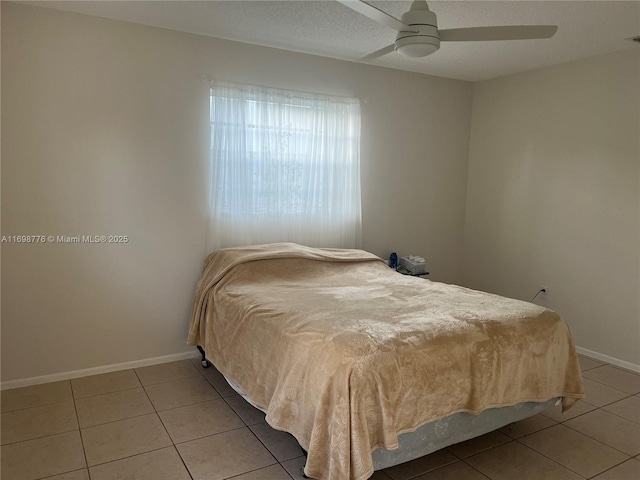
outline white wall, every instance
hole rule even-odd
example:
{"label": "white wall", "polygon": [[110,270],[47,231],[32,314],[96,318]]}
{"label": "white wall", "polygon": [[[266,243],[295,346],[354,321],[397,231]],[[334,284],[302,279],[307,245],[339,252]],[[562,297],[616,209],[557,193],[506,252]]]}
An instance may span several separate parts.
{"label": "white wall", "polygon": [[469,130],[471,113],[471,87],[469,83],[390,70],[39,8],[2,2],[2,235],[129,235],[126,245],[78,245],[72,244],[2,245],[2,382],[140,360],[190,351],[185,342],[193,291],[204,255],[207,205],[208,87],[205,77],[368,99],[362,106],[363,248],[386,257],[393,250],[426,256],[435,280],[460,282]]}
{"label": "white wall", "polygon": [[580,347],[640,366],[640,56],[638,49],[616,53],[474,84],[465,231],[465,283],[473,287],[530,301],[541,285],[549,286],[547,305],[561,313],[568,322]]}

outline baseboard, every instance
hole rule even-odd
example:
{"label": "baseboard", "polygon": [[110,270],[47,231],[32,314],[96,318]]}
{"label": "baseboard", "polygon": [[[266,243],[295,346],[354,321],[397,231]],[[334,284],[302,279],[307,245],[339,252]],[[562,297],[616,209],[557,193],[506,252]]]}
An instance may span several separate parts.
{"label": "baseboard", "polygon": [[194,351],[127,362],[79,370],[28,378],[3,382],[0,383],[0,390],[10,389],[41,384],[46,383],[105,373],[160,364],[175,361],[200,357],[199,352],[194,349]]}
{"label": "baseboard", "polygon": [[576,346],[577,353],[617,366],[625,369],[640,373],[640,365],[635,364],[593,351],[589,350],[585,348]]}

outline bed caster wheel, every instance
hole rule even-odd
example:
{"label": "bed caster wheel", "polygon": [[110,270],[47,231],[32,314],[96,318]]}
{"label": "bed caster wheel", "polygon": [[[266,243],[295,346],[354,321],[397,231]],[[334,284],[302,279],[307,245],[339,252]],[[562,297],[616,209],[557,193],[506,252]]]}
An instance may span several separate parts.
{"label": "bed caster wheel", "polygon": [[199,345],[196,346],[202,357],[201,364],[203,368],[208,368],[211,364],[206,358],[205,352],[203,348]]}

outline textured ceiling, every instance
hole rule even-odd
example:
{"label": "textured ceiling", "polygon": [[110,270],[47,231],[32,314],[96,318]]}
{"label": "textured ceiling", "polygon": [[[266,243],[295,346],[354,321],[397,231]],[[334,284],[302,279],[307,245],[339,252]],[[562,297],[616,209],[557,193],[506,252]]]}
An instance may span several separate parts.
{"label": "textured ceiling", "polygon": [[[464,80],[477,81],[616,51],[640,47],[625,38],[640,35],[640,1],[477,1],[429,1],[430,10],[436,12],[440,29],[479,26],[537,24],[552,24],[560,26],[558,32],[552,39],[542,40],[482,42],[444,42],[437,53],[421,59],[409,59],[394,52],[368,63],[387,67]],[[40,1],[24,3],[249,43],[352,61],[356,61],[374,51],[393,43],[395,32],[355,12],[333,0],[263,1],[183,1]],[[409,8],[411,1],[371,1],[370,3],[398,18]]]}

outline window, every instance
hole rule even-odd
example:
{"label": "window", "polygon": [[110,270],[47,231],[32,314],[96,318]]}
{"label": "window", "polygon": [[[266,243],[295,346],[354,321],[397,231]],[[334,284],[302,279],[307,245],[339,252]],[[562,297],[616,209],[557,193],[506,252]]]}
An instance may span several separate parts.
{"label": "window", "polygon": [[209,250],[231,246],[290,241],[312,246],[353,248],[359,245],[361,219],[359,166],[360,114],[359,101],[353,99],[286,91],[261,87],[214,82],[211,87],[210,113],[211,117],[211,213],[208,244]]}

